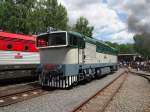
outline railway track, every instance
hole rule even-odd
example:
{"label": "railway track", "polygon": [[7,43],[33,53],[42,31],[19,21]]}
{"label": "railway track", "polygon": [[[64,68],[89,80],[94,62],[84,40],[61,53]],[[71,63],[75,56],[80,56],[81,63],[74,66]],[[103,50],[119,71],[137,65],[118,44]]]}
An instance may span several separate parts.
{"label": "railway track", "polygon": [[130,70],[130,72],[136,75],[143,77],[149,81],[150,84],[150,74],[139,72],[134,71]]}
{"label": "railway track", "polygon": [[[7,89],[7,91],[2,89],[2,91],[0,88],[0,107],[8,106],[9,105],[19,102],[30,99],[36,97],[50,93],[50,91],[48,90],[42,89],[39,85],[38,87],[37,83],[31,83],[33,84],[21,85],[22,86],[12,88],[11,90]],[[120,75],[104,87],[101,91],[102,91],[106,88],[112,83],[114,82],[122,76],[124,77],[125,75],[124,76],[122,72],[122,75]],[[96,95],[91,96],[93,97]]]}
{"label": "railway track", "polygon": [[[70,111],[73,112],[98,112],[96,111],[100,112],[104,112],[106,108],[112,99],[114,97],[121,87],[126,79],[127,75],[127,73],[129,72],[133,74],[137,74],[136,75],[146,78],[150,83],[150,74],[140,73],[142,72],[136,72],[129,70],[128,69],[128,72],[122,74],[115,79],[103,88],[84,101],[82,102],[81,103],[81,104],[77,106],[72,110]],[[116,90],[111,93],[111,95],[109,94],[109,96],[108,94],[109,98],[105,98],[108,95],[104,95],[109,93],[106,93],[109,92],[106,90],[112,87],[110,86],[112,86],[118,81],[116,80],[121,80],[121,77],[123,77],[122,81],[121,82],[117,88],[116,86]],[[105,101],[99,102],[99,100],[103,100],[103,99],[107,101]],[[126,74],[126,75],[122,75],[124,74]],[[104,98],[100,98],[103,97],[104,97]],[[101,103],[103,102],[103,104]]]}
{"label": "railway track", "polygon": [[[82,102],[81,103],[81,104],[77,106],[72,110],[70,111],[73,112],[97,112],[95,111],[103,112],[109,103],[115,95],[119,90],[123,84],[127,76],[128,72],[127,71],[123,73],[113,80],[106,85],[105,87],[98,91],[90,97],[84,101]],[[117,87],[116,88],[112,93],[108,91],[110,90],[108,89],[112,89],[112,86],[116,84],[115,83],[119,80],[121,80]],[[99,104],[97,103],[101,100],[106,100],[102,103],[104,104]],[[109,96],[109,98],[105,98],[108,94]]]}
{"label": "railway track", "polygon": [[29,99],[43,95],[49,92],[47,91],[42,89],[40,86],[36,85],[36,83],[32,83],[32,84],[23,85],[16,87],[10,88],[12,89],[7,88],[7,90],[3,90],[3,88],[0,92],[0,107],[8,106],[9,105],[19,102]]}

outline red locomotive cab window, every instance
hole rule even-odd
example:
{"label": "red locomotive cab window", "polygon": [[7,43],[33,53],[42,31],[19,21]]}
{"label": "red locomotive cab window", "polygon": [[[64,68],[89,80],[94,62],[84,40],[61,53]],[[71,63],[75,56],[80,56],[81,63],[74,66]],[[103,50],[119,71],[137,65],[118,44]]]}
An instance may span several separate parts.
{"label": "red locomotive cab window", "polygon": [[12,44],[8,44],[7,47],[8,50],[12,50],[13,46]]}
{"label": "red locomotive cab window", "polygon": [[47,46],[47,41],[43,39],[38,39],[38,45],[36,46],[40,47],[44,47]]}
{"label": "red locomotive cab window", "polygon": [[28,51],[29,50],[29,46],[26,45],[24,48],[25,51]]}

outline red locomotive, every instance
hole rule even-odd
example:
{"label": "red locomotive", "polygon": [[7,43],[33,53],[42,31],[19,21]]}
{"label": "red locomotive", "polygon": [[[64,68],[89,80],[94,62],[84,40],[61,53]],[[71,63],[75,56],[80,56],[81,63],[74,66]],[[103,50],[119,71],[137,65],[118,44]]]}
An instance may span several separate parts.
{"label": "red locomotive", "polygon": [[0,34],[0,81],[1,81],[5,79],[13,79],[25,77],[35,77],[35,73],[34,73],[36,68],[39,63],[39,54],[37,49],[36,48],[35,43],[36,37],[34,36],[29,36],[21,34],[16,34],[8,32],[5,32],[1,31]]}

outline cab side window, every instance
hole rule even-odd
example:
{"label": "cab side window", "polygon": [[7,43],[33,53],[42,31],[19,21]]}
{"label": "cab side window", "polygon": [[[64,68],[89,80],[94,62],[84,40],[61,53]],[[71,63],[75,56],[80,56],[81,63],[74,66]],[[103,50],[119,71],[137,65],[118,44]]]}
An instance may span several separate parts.
{"label": "cab side window", "polygon": [[78,45],[77,38],[77,37],[71,34],[69,35],[70,39],[70,45],[73,46],[77,46]]}
{"label": "cab side window", "polygon": [[77,35],[69,34],[69,42],[70,46],[80,48],[84,48],[85,44],[84,46],[84,40],[80,37],[75,36]]}

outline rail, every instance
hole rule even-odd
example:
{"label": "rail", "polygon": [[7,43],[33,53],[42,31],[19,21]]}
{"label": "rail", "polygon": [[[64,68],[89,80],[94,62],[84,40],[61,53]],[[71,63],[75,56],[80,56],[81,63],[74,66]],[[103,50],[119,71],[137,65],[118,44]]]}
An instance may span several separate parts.
{"label": "rail", "polygon": [[[40,86],[36,86],[22,85],[24,86],[16,87],[16,89],[19,88],[16,92],[10,90],[8,93],[8,91],[4,94],[0,94],[0,107],[8,106],[9,105],[19,102],[29,99],[43,95],[49,92],[45,91],[47,90],[43,90]],[[11,89],[14,90],[15,90],[15,88]]]}
{"label": "rail", "polygon": [[[93,99],[97,96],[102,92],[113,83],[123,75],[124,74],[129,72],[127,71],[125,71],[122,73],[117,77],[106,85],[101,89],[99,90],[90,97],[84,101],[82,102],[80,103],[82,104],[80,104],[74,108],[72,108],[74,109],[70,111],[72,112],[77,112],[83,109],[81,108],[83,107],[87,104]],[[126,78],[124,78],[124,79],[115,92],[116,93],[113,93],[111,97],[108,101],[108,102],[105,103],[101,110],[103,112],[113,97],[118,91],[120,89],[124,82]]]}
{"label": "rail", "polygon": [[149,81],[150,84],[150,74],[149,74],[142,72],[135,71],[131,70],[129,70],[129,72],[139,76],[143,77]]}

